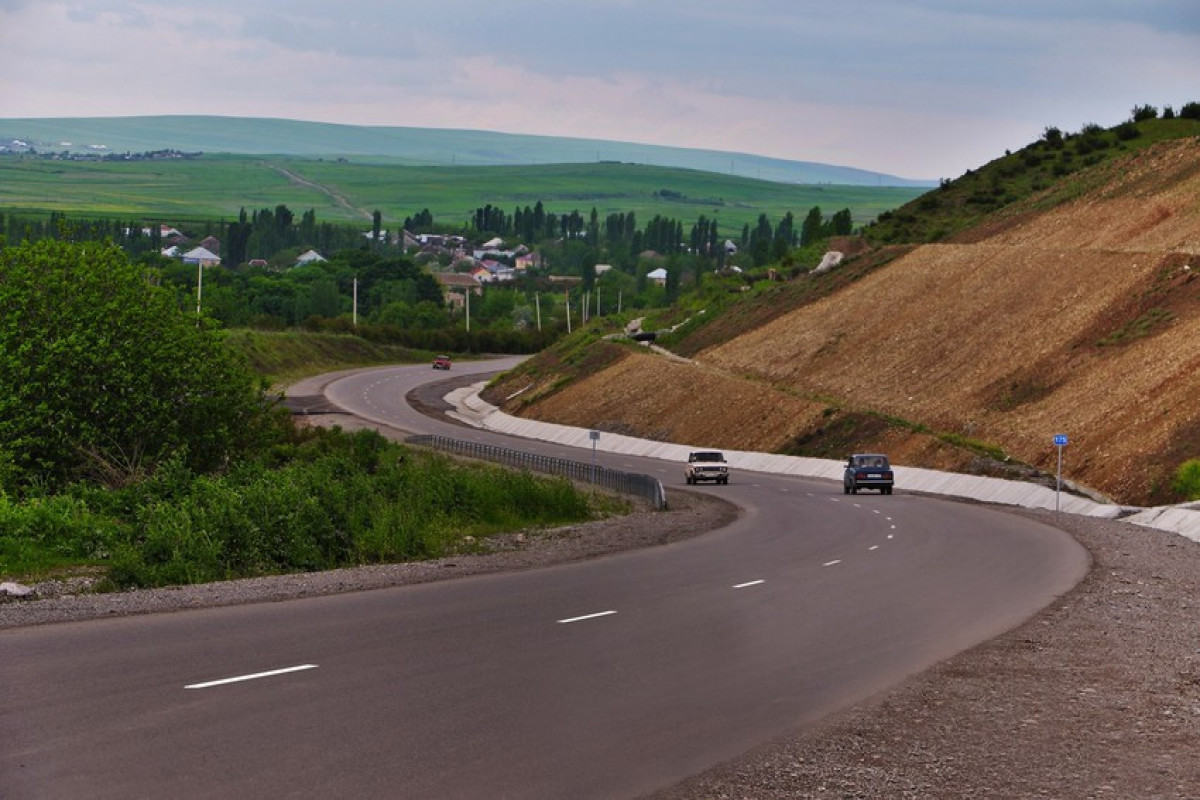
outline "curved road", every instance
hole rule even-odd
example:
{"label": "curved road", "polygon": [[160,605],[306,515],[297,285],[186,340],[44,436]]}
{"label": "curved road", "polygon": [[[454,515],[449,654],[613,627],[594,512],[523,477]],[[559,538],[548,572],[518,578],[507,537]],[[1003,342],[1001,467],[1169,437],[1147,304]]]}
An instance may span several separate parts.
{"label": "curved road", "polygon": [[[739,472],[730,485],[704,489],[736,500],[746,511],[730,527],[681,543],[574,565],[306,600],[0,632],[0,797],[182,797],[630,798],[661,788],[879,691],[904,677],[1017,624],[1075,584],[1087,569],[1087,553],[1060,531],[993,508],[907,495],[846,495],[829,482]],[[439,432],[472,439],[503,438],[437,421],[408,409],[404,395],[433,376],[425,365],[351,373],[325,387],[330,400],[365,416],[417,432]],[[679,465],[602,453],[605,466],[662,475],[664,482],[683,484]],[[495,370],[494,363],[455,365],[455,374]],[[519,447],[561,453],[556,446],[522,439]]]}

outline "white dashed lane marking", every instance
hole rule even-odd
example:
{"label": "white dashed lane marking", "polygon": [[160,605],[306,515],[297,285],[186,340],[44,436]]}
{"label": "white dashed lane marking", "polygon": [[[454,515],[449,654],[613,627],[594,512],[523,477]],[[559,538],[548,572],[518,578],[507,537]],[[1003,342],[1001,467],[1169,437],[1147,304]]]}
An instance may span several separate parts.
{"label": "white dashed lane marking", "polygon": [[614,610],[605,611],[557,620],[557,624],[568,624],[614,615],[618,612]]}
{"label": "white dashed lane marking", "polygon": [[276,676],[284,674],[307,670],[316,669],[318,665],[312,664],[305,664],[296,666],[250,674],[215,680],[196,684],[186,685],[184,689],[203,689],[228,684]]}
{"label": "white dashed lane marking", "polygon": [[749,581],[747,582],[733,585],[732,588],[736,589],[740,589],[763,584],[766,582],[762,579],[757,580]]}

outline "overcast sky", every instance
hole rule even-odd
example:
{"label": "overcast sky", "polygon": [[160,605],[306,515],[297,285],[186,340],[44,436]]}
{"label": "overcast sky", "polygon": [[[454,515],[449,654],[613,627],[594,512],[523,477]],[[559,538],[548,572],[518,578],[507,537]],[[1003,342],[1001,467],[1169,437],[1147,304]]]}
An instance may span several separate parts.
{"label": "overcast sky", "polygon": [[913,178],[951,178],[1039,138],[1048,125],[1073,133],[1089,123],[1111,126],[1128,118],[1134,105],[1174,106],[1200,100],[1200,0],[512,0],[295,0],[98,0],[91,2],[0,0],[0,117],[113,116],[178,113],[273,117],[353,124],[460,128],[602,139],[733,151],[863,168]]}

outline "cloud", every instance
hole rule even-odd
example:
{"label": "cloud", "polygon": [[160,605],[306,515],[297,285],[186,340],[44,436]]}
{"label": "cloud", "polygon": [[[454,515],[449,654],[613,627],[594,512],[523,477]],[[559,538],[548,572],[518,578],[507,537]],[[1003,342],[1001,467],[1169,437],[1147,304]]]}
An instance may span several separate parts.
{"label": "cloud", "polygon": [[8,117],[198,113],[286,117],[357,124],[469,128],[732,150],[862,167],[914,177],[952,176],[1036,139],[1048,124],[1072,131],[1089,122],[1114,125],[1136,104],[1176,105],[1199,99],[1195,77],[1200,74],[1200,7],[1192,0],[853,0],[816,4],[779,0],[745,0],[737,4],[707,0],[592,0],[586,4],[544,0],[401,2],[362,0],[351,5],[302,0],[281,5],[260,0],[99,0],[91,2],[0,0],[0,90]]}

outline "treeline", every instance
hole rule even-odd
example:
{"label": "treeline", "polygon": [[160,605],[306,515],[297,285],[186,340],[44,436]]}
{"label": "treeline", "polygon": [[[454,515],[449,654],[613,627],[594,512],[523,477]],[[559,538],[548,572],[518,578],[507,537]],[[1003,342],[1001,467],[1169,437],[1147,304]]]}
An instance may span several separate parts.
{"label": "treeline", "polygon": [[[793,255],[831,235],[850,232],[850,211],[846,209],[827,218],[814,206],[799,226],[790,212],[775,225],[763,214],[755,227],[745,226],[736,240],[725,237],[716,220],[702,216],[688,230],[682,221],[657,215],[641,226],[633,212],[611,214],[601,222],[598,213],[555,215],[539,203],[509,215],[489,205],[476,210],[476,221],[500,229],[467,231],[466,240],[480,242],[497,234],[516,245],[515,224],[536,235],[525,244],[542,256],[541,266],[523,270],[515,280],[492,282],[471,291],[446,294],[434,274],[466,271],[476,263],[449,249],[418,253],[405,252],[402,236],[384,235],[381,215],[375,213],[371,230],[319,222],[313,209],[297,215],[285,205],[240,213],[237,221],[208,222],[188,231],[181,252],[213,235],[223,265],[202,267],[163,255],[165,241],[161,225],[121,219],[70,219],[58,212],[32,221],[0,213],[0,228],[10,244],[48,240],[72,243],[113,242],[145,270],[151,281],[172,293],[180,310],[191,309],[226,327],[353,332],[371,339],[420,349],[459,352],[535,352],[557,337],[587,316],[668,305],[681,291],[728,266],[761,267],[772,262],[798,263]],[[427,209],[405,220],[405,226],[439,227]],[[311,247],[324,253],[324,259],[298,265],[297,256]],[[513,264],[513,256],[495,252],[488,257]],[[661,267],[667,278],[650,280],[647,275]],[[551,276],[577,278],[577,284],[557,282]],[[558,236],[536,238],[553,230]]]}
{"label": "treeline", "polygon": [[[297,223],[294,214],[285,204],[266,208],[248,214],[243,208],[237,221],[205,221],[188,230],[188,242],[197,242],[211,236],[221,241],[219,256],[226,262],[235,266],[256,259],[268,261],[285,258],[281,265],[289,266],[293,262],[285,257],[310,248],[326,253],[362,247],[366,238],[354,227],[317,222],[315,211],[309,209]],[[74,217],[61,212],[52,212],[47,216],[21,216],[0,212],[0,232],[9,244],[49,240],[78,243],[111,241],[119,246],[133,259],[159,254],[173,242],[164,239],[159,221]]]}

